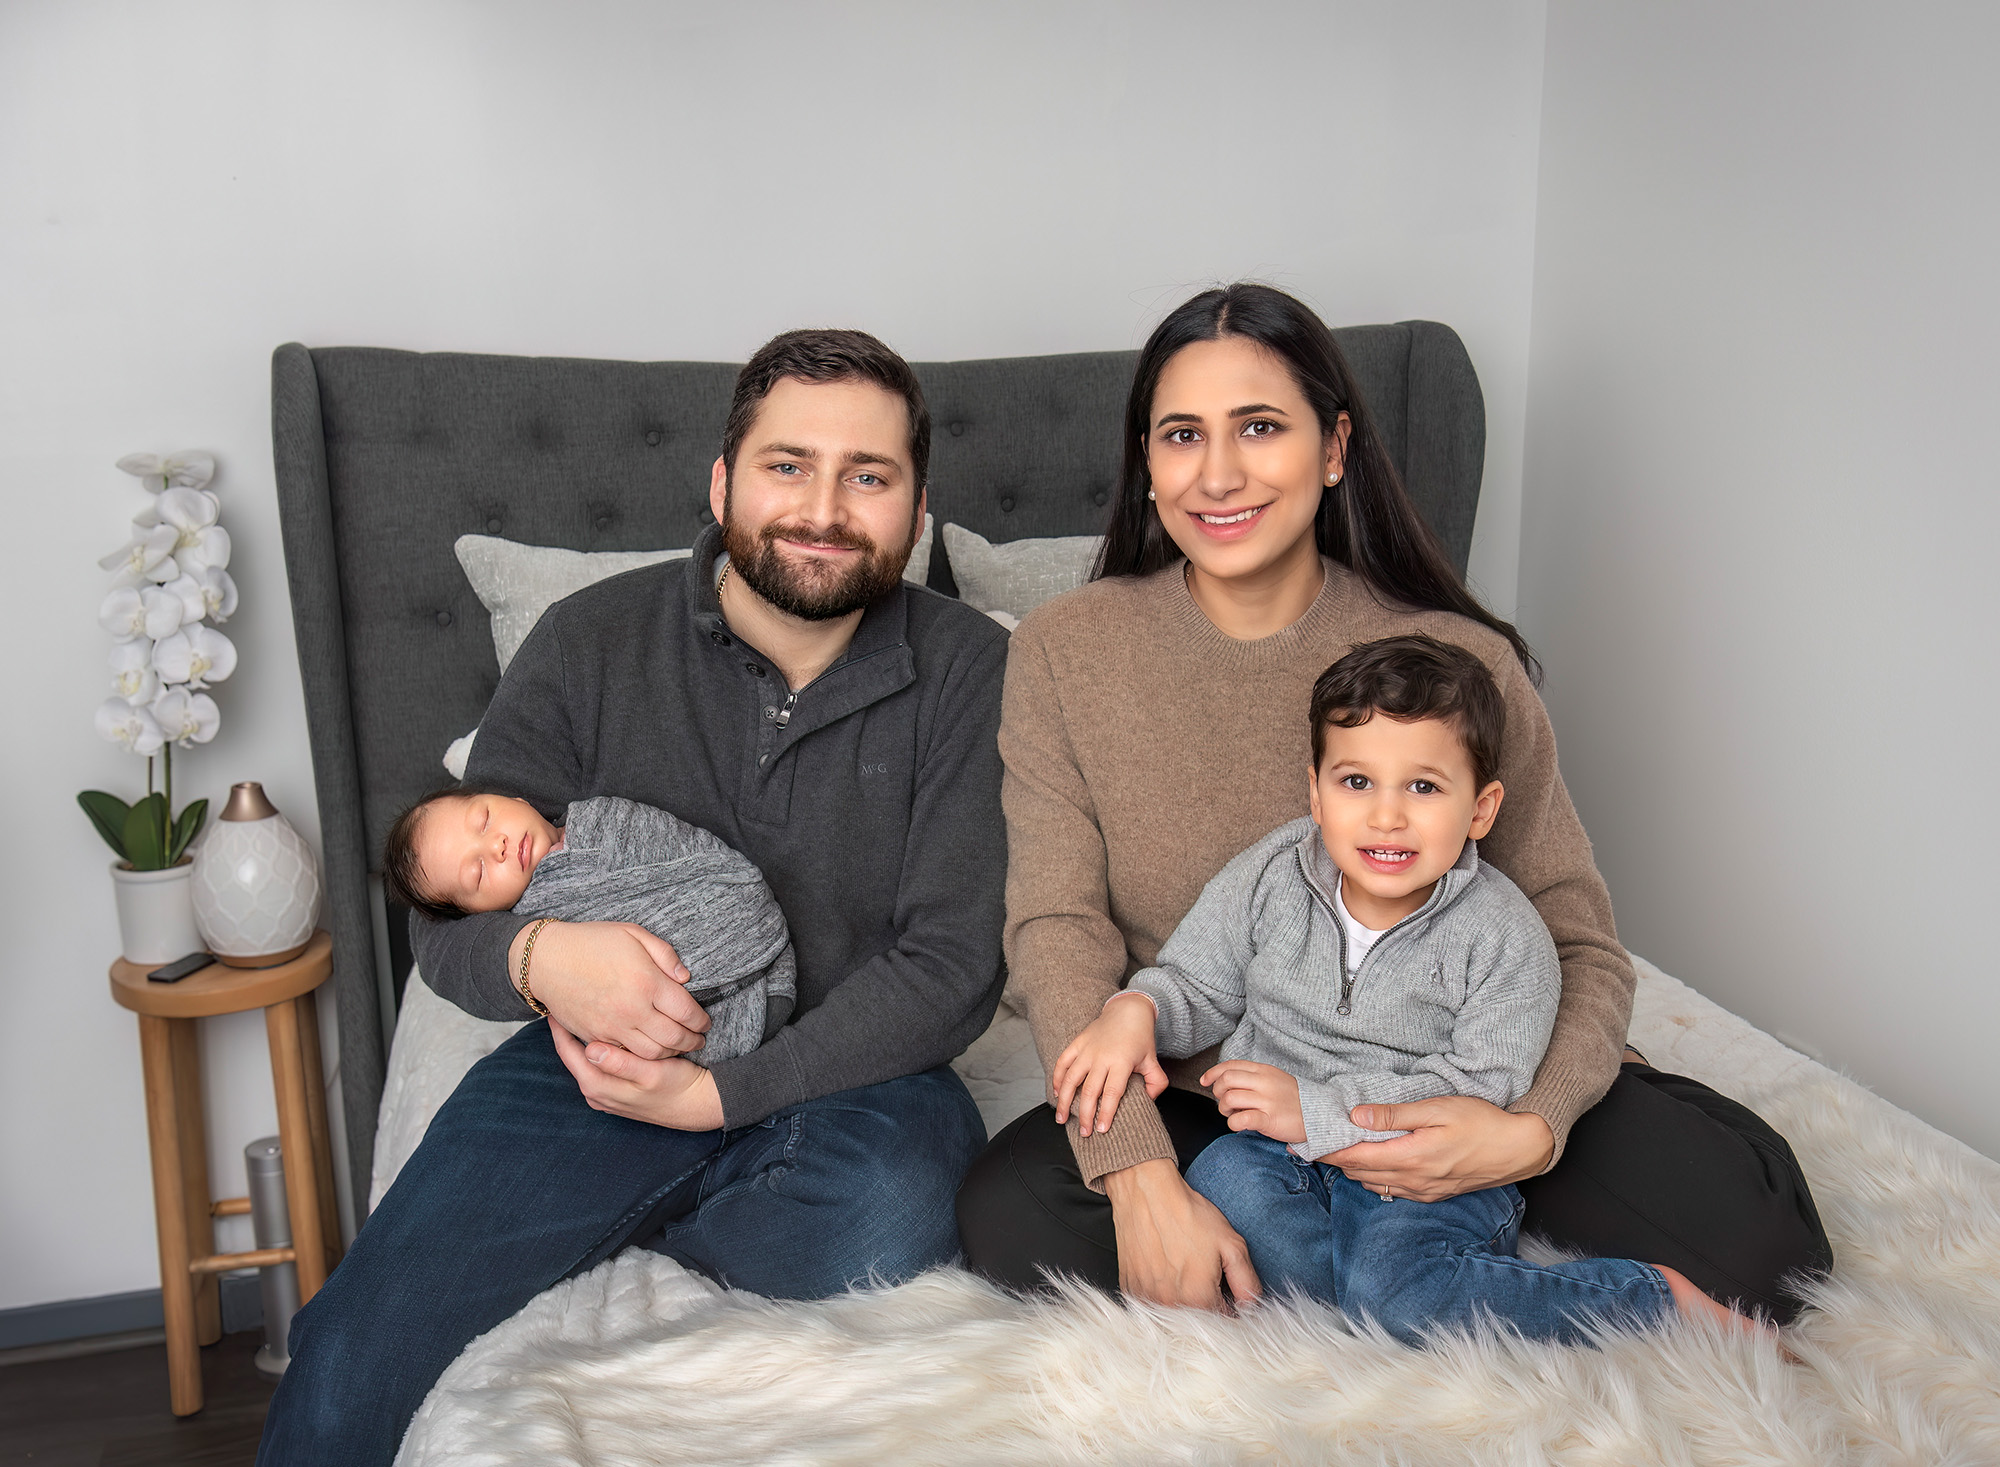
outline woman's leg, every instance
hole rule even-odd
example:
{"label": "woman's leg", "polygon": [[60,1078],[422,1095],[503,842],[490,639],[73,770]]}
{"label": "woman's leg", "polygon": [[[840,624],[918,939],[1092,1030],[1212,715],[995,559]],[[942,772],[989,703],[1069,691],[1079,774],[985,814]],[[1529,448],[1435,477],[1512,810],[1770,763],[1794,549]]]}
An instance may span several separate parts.
{"label": "woman's leg", "polygon": [[1669,1284],[1657,1270],[1626,1258],[1589,1258],[1544,1268],[1513,1256],[1523,1203],[1513,1187],[1483,1189],[1433,1203],[1386,1201],[1331,1168],[1326,1188],[1335,1225],[1328,1234],[1346,1244],[1334,1264],[1337,1301],[1351,1317],[1372,1319],[1405,1344],[1422,1344],[1425,1329],[1470,1329],[1489,1316],[1533,1339],[1585,1344],[1588,1322],[1644,1326],[1675,1313]]}
{"label": "woman's leg", "polygon": [[[1084,1184],[1065,1127],[1055,1123],[1053,1108],[1045,1104],[1014,1120],[994,1137],[968,1171],[957,1195],[958,1228],[968,1266],[997,1283],[1020,1290],[1041,1287],[1047,1272],[1075,1277],[1109,1291],[1119,1287],[1115,1232],[1109,1200]],[[1156,1101],[1183,1171],[1208,1144],[1229,1131],[1213,1102],[1201,1094],[1169,1088]]]}
{"label": "woman's leg", "polygon": [[1677,1269],[1713,1297],[1746,1313],[1761,1313],[1786,1324],[1801,1307],[1786,1280],[1829,1271],[1833,1255],[1803,1174],[1786,1140],[1747,1108],[1698,1082],[1628,1061],[1605,1098],[1576,1122],[1557,1167],[1519,1185],[1527,1206],[1523,1228],[1563,1247],[1602,1257],[1638,1258]]}

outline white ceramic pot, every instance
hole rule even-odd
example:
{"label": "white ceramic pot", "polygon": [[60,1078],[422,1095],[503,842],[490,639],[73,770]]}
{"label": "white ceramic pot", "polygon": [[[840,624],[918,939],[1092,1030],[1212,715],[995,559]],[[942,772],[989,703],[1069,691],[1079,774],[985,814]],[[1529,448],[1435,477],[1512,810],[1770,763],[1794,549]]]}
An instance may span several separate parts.
{"label": "white ceramic pot", "polygon": [[129,963],[156,966],[201,950],[203,943],[197,928],[191,895],[193,864],[185,859],[177,866],[161,870],[138,871],[119,861],[111,864],[123,956]]}
{"label": "white ceramic pot", "polygon": [[195,847],[192,885],[194,917],[209,951],[231,967],[264,967],[287,961],[302,951],[313,933],[319,908],[320,875],[317,857],[308,843],[278,814],[256,782],[234,784],[227,806]]}

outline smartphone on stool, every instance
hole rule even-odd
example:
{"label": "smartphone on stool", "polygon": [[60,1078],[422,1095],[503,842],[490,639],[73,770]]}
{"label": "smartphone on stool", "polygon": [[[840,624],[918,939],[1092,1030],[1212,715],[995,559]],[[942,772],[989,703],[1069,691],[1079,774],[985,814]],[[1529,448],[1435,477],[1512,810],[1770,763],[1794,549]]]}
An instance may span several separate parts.
{"label": "smartphone on stool", "polygon": [[207,951],[197,951],[148,972],[147,977],[149,981],[163,983],[176,982],[212,964],[216,959]]}

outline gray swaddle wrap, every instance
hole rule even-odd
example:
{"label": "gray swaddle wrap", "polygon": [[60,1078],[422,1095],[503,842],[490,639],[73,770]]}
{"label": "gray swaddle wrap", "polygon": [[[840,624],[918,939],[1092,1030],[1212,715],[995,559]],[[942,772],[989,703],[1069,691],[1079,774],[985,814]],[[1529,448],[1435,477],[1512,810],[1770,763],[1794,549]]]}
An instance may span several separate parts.
{"label": "gray swaddle wrap", "polygon": [[563,847],[541,858],[515,910],[520,914],[569,921],[624,921],[641,925],[672,945],[691,974],[688,990],[712,1020],[703,1048],[689,1058],[712,1062],[751,1052],[789,1017],[795,1002],[796,965],[783,913],[756,865],[716,836],[657,808],[614,797],[597,797],[568,805]]}

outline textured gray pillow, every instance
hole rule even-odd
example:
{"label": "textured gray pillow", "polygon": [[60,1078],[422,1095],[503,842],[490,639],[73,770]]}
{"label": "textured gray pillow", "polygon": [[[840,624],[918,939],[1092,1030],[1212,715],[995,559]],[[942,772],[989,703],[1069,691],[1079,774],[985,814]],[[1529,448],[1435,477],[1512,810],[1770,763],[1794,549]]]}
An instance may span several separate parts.
{"label": "textured gray pillow", "polygon": [[1103,540],[1098,536],[1031,538],[996,544],[959,525],[948,522],[941,528],[950,565],[961,599],[979,611],[1018,618],[1056,596],[1084,584]]}

